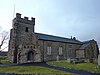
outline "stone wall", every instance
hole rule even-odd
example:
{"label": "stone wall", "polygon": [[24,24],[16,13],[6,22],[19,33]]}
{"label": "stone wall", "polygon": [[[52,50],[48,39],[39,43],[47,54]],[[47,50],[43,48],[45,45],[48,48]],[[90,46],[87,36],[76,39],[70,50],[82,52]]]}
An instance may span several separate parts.
{"label": "stone wall", "polygon": [[76,50],[76,58],[85,58],[84,49],[82,50]]}
{"label": "stone wall", "polygon": [[98,66],[100,66],[100,53],[98,56]]}
{"label": "stone wall", "polygon": [[76,54],[75,53],[76,49],[77,49],[82,45],[76,44],[66,43],[67,56],[67,58],[75,58]]}
{"label": "stone wall", "polygon": [[[40,40],[38,41],[39,43],[40,49],[42,56],[41,54],[42,58],[42,61],[57,60],[57,56],[59,56],[59,60],[61,60],[69,58],[75,58],[75,50],[79,48],[81,46],[77,44],[64,43],[60,42],[48,41]],[[50,46],[51,48],[51,55],[47,55],[47,47]],[[59,54],[59,47],[62,47],[62,53],[64,54],[60,55]]]}

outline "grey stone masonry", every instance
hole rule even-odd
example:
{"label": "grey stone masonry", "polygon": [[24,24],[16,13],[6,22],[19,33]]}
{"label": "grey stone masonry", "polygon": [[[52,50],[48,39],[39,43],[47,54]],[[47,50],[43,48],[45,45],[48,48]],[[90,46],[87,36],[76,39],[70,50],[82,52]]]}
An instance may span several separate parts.
{"label": "grey stone masonry", "polygon": [[100,66],[100,53],[98,56],[98,66]]}
{"label": "grey stone masonry", "polygon": [[35,18],[31,17],[31,20],[28,19],[28,17],[21,18],[21,14],[17,13],[16,16],[17,17],[13,19],[13,23],[17,22],[16,21],[29,24],[35,25]]}

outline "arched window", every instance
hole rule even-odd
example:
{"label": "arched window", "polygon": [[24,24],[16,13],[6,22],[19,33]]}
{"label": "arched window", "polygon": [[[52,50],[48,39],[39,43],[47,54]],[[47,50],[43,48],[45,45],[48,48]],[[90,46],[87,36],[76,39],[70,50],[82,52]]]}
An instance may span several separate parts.
{"label": "arched window", "polygon": [[59,47],[59,55],[62,55],[63,53],[63,48],[61,47]]}
{"label": "arched window", "polygon": [[48,46],[47,49],[47,55],[51,55],[51,46]]}

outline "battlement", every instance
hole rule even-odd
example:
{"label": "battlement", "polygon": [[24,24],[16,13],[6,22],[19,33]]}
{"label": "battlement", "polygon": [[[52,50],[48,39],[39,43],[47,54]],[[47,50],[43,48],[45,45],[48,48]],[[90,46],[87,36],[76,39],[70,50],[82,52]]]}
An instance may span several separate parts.
{"label": "battlement", "polygon": [[13,23],[18,22],[24,23],[32,25],[35,25],[35,18],[31,17],[31,20],[29,20],[29,18],[25,16],[24,18],[21,18],[21,14],[20,13],[16,13],[16,17],[13,19]]}

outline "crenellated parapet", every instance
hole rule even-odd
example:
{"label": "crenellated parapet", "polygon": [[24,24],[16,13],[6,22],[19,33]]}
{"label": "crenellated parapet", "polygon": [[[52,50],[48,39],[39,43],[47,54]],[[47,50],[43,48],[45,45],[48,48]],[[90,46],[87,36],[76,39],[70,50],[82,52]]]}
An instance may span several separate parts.
{"label": "crenellated parapet", "polygon": [[31,20],[29,20],[29,18],[25,16],[24,18],[21,18],[21,14],[20,13],[16,13],[16,16],[13,20],[13,24],[17,22],[28,24],[33,25],[35,25],[35,18],[31,17]]}

